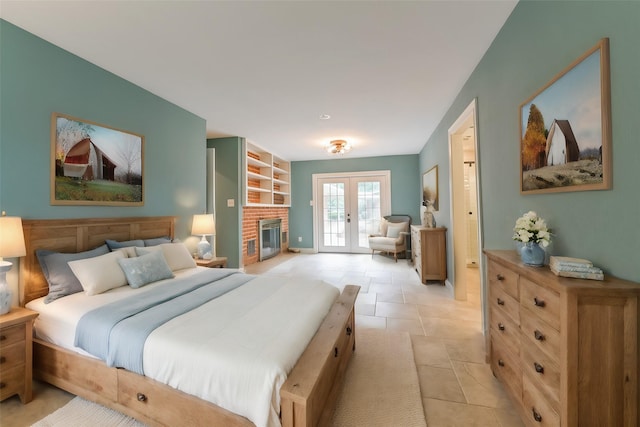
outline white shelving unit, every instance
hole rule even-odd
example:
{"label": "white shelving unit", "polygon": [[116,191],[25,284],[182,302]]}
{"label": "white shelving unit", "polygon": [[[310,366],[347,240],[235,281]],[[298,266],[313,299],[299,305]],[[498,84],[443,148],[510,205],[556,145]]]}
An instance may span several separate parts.
{"label": "white shelving unit", "polygon": [[244,194],[245,198],[244,203],[245,206],[279,206],[290,207],[290,162],[275,156],[262,148],[250,142],[245,141],[244,146]]}

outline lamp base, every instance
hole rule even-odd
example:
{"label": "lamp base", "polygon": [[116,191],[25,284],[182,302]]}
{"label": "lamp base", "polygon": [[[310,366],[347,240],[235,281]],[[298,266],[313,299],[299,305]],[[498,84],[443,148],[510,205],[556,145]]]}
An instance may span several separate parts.
{"label": "lamp base", "polygon": [[12,268],[12,263],[5,261],[0,261],[0,315],[6,314],[10,311],[12,302],[12,293],[10,288],[6,281],[6,273]]}
{"label": "lamp base", "polygon": [[211,249],[212,251],[211,244],[206,240],[205,236],[202,236],[202,238],[200,242],[199,242],[197,246],[198,258],[201,259],[210,259],[213,257],[212,254]]}

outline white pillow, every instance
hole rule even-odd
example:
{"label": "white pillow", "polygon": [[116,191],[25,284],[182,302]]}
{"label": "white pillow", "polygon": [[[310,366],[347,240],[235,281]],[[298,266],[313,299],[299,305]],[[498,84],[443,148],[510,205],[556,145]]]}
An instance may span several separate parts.
{"label": "white pillow", "polygon": [[141,248],[137,247],[135,249],[137,254],[140,255],[147,253],[151,251],[161,250],[171,270],[174,271],[189,268],[194,268],[197,266],[188,249],[183,243],[166,243],[155,246]]}
{"label": "white pillow", "polygon": [[401,232],[405,231],[406,227],[405,228],[405,223],[388,223],[386,237],[397,238],[399,237],[400,233]]}
{"label": "white pillow", "polygon": [[124,253],[126,258],[133,258],[137,257],[134,246],[126,246],[128,247],[124,247],[116,249],[113,251],[120,251]]}
{"label": "white pillow", "polygon": [[387,236],[388,221],[383,217],[380,220],[380,235],[383,236]]}
{"label": "white pillow", "polygon": [[117,260],[126,257],[125,253],[119,251],[115,251],[96,257],[73,261],[68,262],[69,266],[79,281],[87,295],[96,295],[121,286],[127,285],[127,280]]}

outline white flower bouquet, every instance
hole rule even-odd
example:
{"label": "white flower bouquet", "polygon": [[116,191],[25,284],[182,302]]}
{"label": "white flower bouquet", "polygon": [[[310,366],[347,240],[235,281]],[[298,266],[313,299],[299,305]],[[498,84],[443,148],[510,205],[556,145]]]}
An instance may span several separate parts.
{"label": "white flower bouquet", "polygon": [[551,231],[548,229],[544,219],[540,218],[534,211],[529,211],[516,220],[514,231],[513,239],[517,241],[525,243],[530,242],[538,243],[541,247],[546,247],[550,244],[551,238]]}

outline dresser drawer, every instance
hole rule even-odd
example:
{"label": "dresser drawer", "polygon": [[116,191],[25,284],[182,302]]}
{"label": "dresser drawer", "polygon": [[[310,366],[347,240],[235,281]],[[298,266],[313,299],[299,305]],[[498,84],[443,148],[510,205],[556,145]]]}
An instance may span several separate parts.
{"label": "dresser drawer", "polygon": [[0,347],[7,346],[17,342],[25,340],[25,324],[19,324],[12,326],[0,330]]}
{"label": "dresser drawer", "polygon": [[9,369],[3,369],[0,373],[0,400],[3,400],[8,397],[23,391],[25,384],[25,365],[24,363]]}
{"label": "dresser drawer", "polygon": [[520,305],[530,310],[556,330],[560,330],[560,298],[558,293],[538,285],[521,276],[520,281],[520,293],[521,291]]}
{"label": "dresser drawer", "polygon": [[518,358],[511,353],[504,344],[500,337],[491,337],[491,368],[494,374],[509,391],[517,402],[521,402],[522,392],[522,372]]}
{"label": "dresser drawer", "polygon": [[560,427],[560,418],[540,391],[532,382],[527,375],[524,375],[522,386],[523,387],[522,400],[523,409],[526,416],[525,420],[528,426],[555,427]]}
{"label": "dresser drawer", "polygon": [[505,312],[516,324],[520,324],[520,314],[519,316],[520,307],[519,303],[516,299],[506,292],[501,283],[492,283],[490,290],[490,299],[492,304],[495,305]]}
{"label": "dresser drawer", "polygon": [[502,285],[503,289],[514,298],[517,300],[519,299],[518,286],[518,279],[519,277],[517,273],[499,264],[489,260],[489,270],[488,277],[493,288],[494,283],[498,283]]}
{"label": "dresser drawer", "polygon": [[524,307],[520,313],[520,326],[523,337],[523,345],[528,346],[531,342],[539,349],[559,363],[561,343],[560,332],[550,326],[539,317],[535,315],[532,309]]}
{"label": "dresser drawer", "polygon": [[25,341],[23,340],[8,346],[4,345],[0,346],[0,372],[4,372],[8,369],[24,363],[25,353]]}
{"label": "dresser drawer", "polygon": [[530,380],[544,393],[553,409],[559,414],[560,408],[559,402],[560,398],[560,371],[556,359],[551,358],[532,345],[527,348],[524,346],[520,354],[522,365],[522,371],[524,376],[529,376]]}
{"label": "dresser drawer", "polygon": [[511,319],[496,305],[492,303],[491,310],[491,317],[490,321],[491,333],[492,336],[500,336],[502,339],[505,345],[513,354],[517,355],[519,354],[521,334],[517,324]]}

